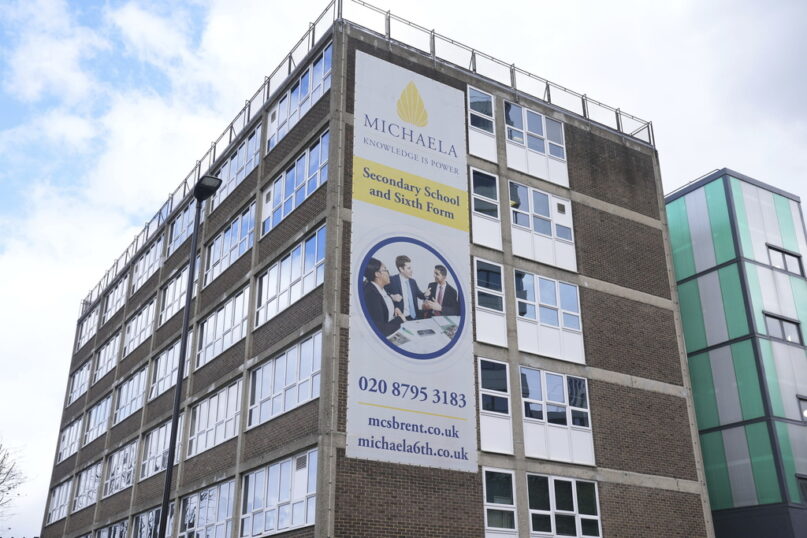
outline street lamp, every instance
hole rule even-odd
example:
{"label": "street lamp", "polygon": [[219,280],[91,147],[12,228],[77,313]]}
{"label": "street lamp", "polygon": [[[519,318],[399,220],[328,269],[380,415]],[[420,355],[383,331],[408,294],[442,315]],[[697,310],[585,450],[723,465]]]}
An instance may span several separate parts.
{"label": "street lamp", "polygon": [[178,423],[181,400],[181,395],[190,320],[190,306],[192,297],[196,260],[196,254],[202,203],[213,195],[223,182],[220,178],[210,175],[205,175],[194,184],[193,195],[196,201],[190,252],[189,267],[179,353],[170,436],[168,449],[163,496],[160,514],[158,537],[165,538],[168,514],[169,501],[176,447]]}

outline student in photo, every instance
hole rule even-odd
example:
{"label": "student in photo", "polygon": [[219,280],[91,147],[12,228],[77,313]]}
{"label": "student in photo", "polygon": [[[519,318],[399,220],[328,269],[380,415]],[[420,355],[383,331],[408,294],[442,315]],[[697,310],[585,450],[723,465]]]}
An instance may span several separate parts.
{"label": "student in photo", "polygon": [[385,290],[385,286],[389,286],[390,280],[389,272],[384,264],[375,258],[370,258],[365,268],[364,275],[365,280],[364,291],[365,304],[370,322],[386,337],[397,331],[405,320],[401,311],[393,305],[393,301]]}
{"label": "student in photo", "polygon": [[423,312],[418,306],[417,299],[426,300],[429,296],[429,292],[421,292],[416,282],[413,277],[413,270],[411,264],[411,259],[407,256],[401,255],[396,257],[395,263],[398,270],[398,274],[391,277],[389,284],[385,288],[390,297],[395,301],[395,306],[403,313],[405,320],[413,320],[423,318]]}
{"label": "student in photo", "polygon": [[457,290],[447,282],[447,270],[445,266],[441,265],[435,265],[434,270],[434,275],[435,281],[428,285],[428,293],[433,299],[425,302],[423,306],[426,311],[432,316],[437,316],[441,315],[450,316],[456,316],[460,315],[460,311]]}

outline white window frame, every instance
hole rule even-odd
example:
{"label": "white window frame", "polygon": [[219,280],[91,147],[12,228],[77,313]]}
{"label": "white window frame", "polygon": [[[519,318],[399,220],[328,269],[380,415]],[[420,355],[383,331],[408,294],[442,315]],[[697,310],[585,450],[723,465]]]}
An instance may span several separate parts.
{"label": "white window frame", "polygon": [[[171,222],[167,236],[168,241],[166,258],[172,254],[191,236],[193,229],[193,223],[195,212],[195,202],[191,201]],[[205,215],[205,211],[200,211],[200,224],[204,221]]]}
{"label": "white window frame", "polygon": [[[496,128],[495,123],[495,99],[493,95],[489,93],[469,85],[468,88],[466,105],[467,109],[468,128],[487,135],[495,137],[495,132]],[[471,91],[475,91],[489,97],[491,105],[491,115],[487,115],[486,113],[472,109],[471,100]],[[472,120],[474,116],[491,123],[491,129],[489,130],[473,125]]]}
{"label": "white window frame", "polygon": [[132,486],[134,482],[135,467],[137,455],[137,438],[123,447],[110,454],[107,458],[103,487],[103,491],[102,498],[106,498]]}
{"label": "white window frame", "polygon": [[[470,182],[472,198],[472,208],[473,214],[482,218],[498,222],[501,220],[501,210],[499,200],[499,179],[498,175],[490,173],[481,169],[470,167]],[[474,180],[476,174],[481,174],[493,178],[494,180],[496,198],[494,199],[482,194],[476,192]],[[494,205],[496,210],[496,216],[494,217],[483,212],[477,211],[477,202]]]}
{"label": "white window frame", "polygon": [[[133,516],[132,525],[133,529],[132,538],[158,538],[158,531],[161,508],[161,505]],[[174,503],[169,503],[169,510],[166,527],[166,536],[172,536],[174,509]]]}
{"label": "white window frame", "polygon": [[234,191],[237,186],[256,168],[260,161],[260,144],[262,124],[259,123],[254,130],[243,138],[235,149],[222,161],[222,166],[215,175],[222,180],[222,184],[210,200],[211,211],[215,208]]}
{"label": "white window frame", "polygon": [[[500,417],[512,417],[512,412],[511,390],[510,383],[509,364],[505,362],[490,359],[482,357],[478,357],[477,364],[478,370],[479,404],[478,408],[480,413]],[[487,362],[505,366],[505,374],[506,390],[503,392],[496,389],[486,388],[483,384],[483,372],[482,363]],[[485,409],[483,404],[485,396],[502,399],[506,401],[507,405],[507,412],[503,412],[487,409]]]}
{"label": "white window frame", "polygon": [[163,236],[161,235],[144,251],[134,264],[132,275],[132,294],[136,292],[159,268],[162,262]]}
{"label": "white window frame", "polygon": [[104,310],[102,323],[106,323],[109,319],[121,309],[125,302],[129,281],[128,274],[125,274],[106,295],[104,301]]}
{"label": "white window frame", "polygon": [[[175,385],[176,381],[176,371],[178,367],[179,359],[179,352],[181,344],[181,339],[177,339],[168,347],[163,350],[154,360],[152,364],[151,374],[148,395],[148,400],[150,401],[158,397]],[[193,331],[190,330],[187,337],[188,349],[192,349]],[[184,363],[184,369],[183,378],[187,378],[188,374],[190,361],[186,360]]]}
{"label": "white window frame", "polygon": [[113,425],[119,423],[141,409],[144,403],[147,374],[147,367],[144,367],[126,379],[116,388],[115,395],[115,401],[116,403],[113,415]]}
{"label": "white window frame", "polygon": [[[515,471],[511,470],[487,467],[482,467],[484,516],[485,529],[490,531],[510,533],[517,535],[518,522],[516,498],[515,477]],[[487,473],[497,473],[509,475],[511,482],[511,495],[513,500],[512,504],[499,503],[488,501],[487,488],[488,490],[487,477]],[[513,513],[513,527],[493,527],[489,525],[489,510]]]}
{"label": "white window frame", "polygon": [[[573,227],[557,223],[554,214],[558,207],[562,204],[571,211],[571,203],[569,199],[563,198],[518,182],[510,180],[508,186],[508,194],[511,210],[510,217],[512,226],[522,229],[529,230],[532,234],[550,238],[571,245],[575,244]],[[513,186],[523,188],[527,190],[526,208],[514,206],[513,191]],[[549,210],[549,214],[542,213],[538,208],[534,207],[534,192],[546,197]],[[548,222],[552,233],[548,234],[536,230],[534,224],[536,220]],[[529,222],[528,227],[517,221],[516,214],[525,215]],[[571,239],[558,235],[559,228],[568,229]]]}
{"label": "white window frame", "polygon": [[82,320],[79,325],[75,350],[78,351],[96,334],[98,326],[99,314],[99,307],[97,307],[91,311],[91,313]]}
{"label": "white window frame", "polygon": [[[186,264],[171,277],[166,285],[161,288],[160,295],[160,304],[161,306],[158,326],[162,325],[177,313],[181,311],[184,307],[186,295],[189,264]],[[192,297],[196,297],[196,291],[199,273],[200,257],[197,256],[195,267],[194,281],[192,285]]]}
{"label": "white window frame", "polygon": [[[284,94],[278,96],[268,114],[267,127],[267,153],[273,149],[288,133],[291,129],[313,106],[330,88],[333,59],[333,43],[329,43],[322,50],[311,62]],[[309,92],[300,99],[292,111],[293,90],[301,86],[301,81],[308,76]],[[317,64],[321,61],[321,73]]]}
{"label": "white window frame", "polygon": [[798,276],[804,276],[802,258],[800,254],[770,244],[766,244],[770,265],[775,268]]}
{"label": "white window frame", "polygon": [[[179,531],[176,538],[191,538],[203,536],[230,536],[233,523],[233,512],[236,494],[235,479],[226,481],[193,493],[182,498],[179,513]],[[221,506],[223,498],[228,506],[222,511]],[[206,518],[210,514],[214,514],[215,520],[211,521]],[[225,513],[225,519],[218,519],[218,514]],[[193,525],[188,526],[189,520]]]}
{"label": "white window frame", "polygon": [[153,334],[156,299],[152,298],[147,304],[139,309],[136,314],[129,318],[126,324],[124,342],[123,357],[125,357],[131,352],[142,344]]}
{"label": "white window frame", "polygon": [[59,442],[56,460],[57,464],[63,461],[68,457],[76,453],[79,446],[79,440],[82,433],[83,417],[79,417],[64,428],[60,433]]}
{"label": "white window frame", "polygon": [[240,428],[241,400],[243,382],[240,377],[236,382],[230,384],[194,405],[191,410],[187,460],[209,449],[237,436]]}
{"label": "white window frame", "polygon": [[[165,470],[167,466],[167,459],[172,421],[168,420],[145,434],[143,442],[142,457],[140,463],[140,480],[144,480]],[[181,454],[182,446],[181,434],[183,430],[184,414],[180,414],[178,424],[178,429],[176,454]]]}
{"label": "white window frame", "polygon": [[[582,333],[582,314],[580,310],[579,286],[571,283],[550,278],[518,269],[514,269],[514,288],[516,295],[516,311],[518,318],[571,332]],[[517,273],[533,277],[532,291],[535,298],[531,299],[526,294],[528,290],[522,292],[523,297],[519,296]],[[575,289],[576,310],[571,310],[565,307],[561,298],[561,286],[567,286]],[[554,304],[546,300],[540,287],[542,281],[553,284],[554,290]],[[544,320],[541,314],[542,310],[556,312],[558,323],[554,324]],[[567,325],[567,316],[571,319],[576,318],[578,327]],[[530,317],[530,306],[535,315]]]}
{"label": "white window frame", "polygon": [[[565,130],[563,122],[556,120],[525,106],[505,100],[505,111],[504,116],[507,141],[527,148],[527,150],[561,161],[566,162],[565,139]],[[529,129],[529,114],[537,115],[540,122],[540,132]],[[518,113],[520,126],[511,120],[508,109],[513,107],[519,109]],[[550,124],[553,128],[560,126],[560,141],[556,139],[550,139],[549,134]],[[541,141],[544,150],[531,147],[527,140],[530,136]],[[561,153],[552,153],[553,149]]]}
{"label": "white window frame", "polygon": [[[326,226],[322,226],[295,246],[284,256],[258,277],[256,308],[256,327],[273,318],[319,286],[324,282],[324,269],[327,234]],[[309,247],[313,249],[313,259],[309,265]]]}
{"label": "white window frame", "polygon": [[255,213],[256,203],[252,202],[249,206],[241,210],[213,239],[206,247],[204,285],[208,285],[243,255],[251,249],[254,243]]}
{"label": "white window frame", "polygon": [[103,461],[99,461],[92,465],[86,468],[77,475],[71,513],[79,511],[96,503],[98,498],[98,492],[103,466]]}
{"label": "white window frame", "polygon": [[114,369],[118,361],[120,350],[121,333],[119,330],[115,335],[108,340],[99,350],[95,370],[93,374],[93,379],[92,384],[96,383],[108,373]]}
{"label": "white window frame", "polygon": [[70,375],[68,386],[68,394],[66,407],[75,402],[78,398],[85,394],[89,386],[89,380],[92,360],[87,360],[77,369]]}
{"label": "white window frame", "polygon": [[[250,393],[248,403],[247,429],[257,426],[319,397],[322,344],[322,331],[318,332],[294,344],[250,372]],[[288,367],[293,362],[293,368]]]}
{"label": "white window frame", "polygon": [[[506,307],[504,297],[504,269],[502,264],[480,258],[474,257],[474,291],[476,303],[476,308],[501,314],[506,312]],[[478,274],[480,262],[488,264],[493,266],[498,267],[500,276],[501,286],[500,290],[484,287],[479,284]],[[493,297],[498,297],[501,301],[501,310],[480,304],[479,297],[480,293],[489,295]]]}
{"label": "white window frame", "polygon": [[215,358],[245,337],[247,332],[249,295],[250,287],[246,286],[227,299],[224,303],[206,317],[199,325],[199,335],[197,349],[196,369],[200,368]]}
{"label": "white window frame", "polygon": [[[240,536],[258,536],[271,535],[309,526],[315,523],[318,450],[314,449],[283,459],[244,475],[242,481],[243,499],[240,512]],[[302,464],[306,470],[305,492],[298,492],[295,497],[295,487],[298,483],[296,474],[303,469]],[[302,521],[295,522],[295,515],[298,508],[302,510]],[[266,520],[271,518],[274,524],[268,530]],[[273,499],[277,501],[273,504],[268,503]]]}
{"label": "white window frame", "polygon": [[[550,424],[554,426],[578,430],[591,431],[591,418],[589,392],[586,378],[579,376],[573,376],[521,365],[519,369],[519,376],[521,387],[523,417],[525,421]],[[528,396],[530,391],[524,387],[525,374],[523,375],[525,370],[538,373],[540,381],[540,398]],[[570,391],[569,378],[583,382],[585,406],[573,405]],[[562,400],[550,399],[548,388],[548,376],[553,376],[561,378],[563,394]],[[565,425],[549,421],[549,406],[564,409]],[[527,404],[541,405],[542,418],[531,417],[527,412]],[[574,424],[576,417],[585,416],[586,426]]]}
{"label": "white window frame", "polygon": [[[262,190],[262,212],[261,235],[263,236],[276,227],[305,201],[327,182],[328,174],[328,163],[329,131],[325,131],[309,144],[308,148],[295,159],[286,168],[277,178]],[[315,153],[318,155],[312,171],[312,157]]]}
{"label": "white window frame", "polygon": [[122,520],[105,527],[96,530],[95,533],[94,538],[127,538],[128,524],[128,520]]}
{"label": "white window frame", "polygon": [[112,394],[110,393],[89,409],[86,416],[82,446],[85,446],[107,432],[109,428]]}
{"label": "white window frame", "polygon": [[67,516],[69,500],[72,483],[72,479],[60,483],[51,490],[48,504],[46,526]]}
{"label": "white window frame", "polygon": [[[556,516],[574,517],[576,532],[573,536],[583,537],[588,536],[602,536],[601,513],[599,502],[598,484],[594,481],[533,473],[528,472],[525,477],[527,482],[528,506],[530,506],[529,500],[530,490],[530,477],[538,477],[547,479],[548,496],[550,503],[549,509],[539,509],[529,508],[530,520],[530,536],[557,536]],[[579,505],[578,484],[590,484],[594,486],[594,497],[596,514],[581,514]],[[571,482],[573,510],[562,510],[557,508],[556,490],[555,485],[556,481]],[[549,518],[551,531],[533,531],[532,515],[541,515]],[[588,534],[582,534],[582,520],[596,521],[598,528],[598,534],[594,535]]]}

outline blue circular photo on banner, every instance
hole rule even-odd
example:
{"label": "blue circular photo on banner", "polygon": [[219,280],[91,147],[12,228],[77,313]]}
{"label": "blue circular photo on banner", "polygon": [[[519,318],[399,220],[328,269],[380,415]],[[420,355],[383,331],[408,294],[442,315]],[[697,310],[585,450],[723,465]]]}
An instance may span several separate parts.
{"label": "blue circular photo on banner", "polygon": [[463,291],[456,273],[444,256],[431,246],[422,241],[408,237],[390,237],[373,246],[362,261],[358,272],[357,287],[360,303],[365,319],[378,338],[396,352],[410,358],[424,360],[441,356],[453,347],[462,333],[466,316],[466,308]]}

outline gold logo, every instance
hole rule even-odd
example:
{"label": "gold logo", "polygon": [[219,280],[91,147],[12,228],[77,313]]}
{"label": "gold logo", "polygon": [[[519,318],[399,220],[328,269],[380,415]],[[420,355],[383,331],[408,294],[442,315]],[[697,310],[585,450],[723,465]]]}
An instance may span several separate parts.
{"label": "gold logo", "polygon": [[414,83],[410,81],[402,92],[400,97],[397,102],[397,113],[401,120],[419,127],[425,127],[428,123],[428,114],[423,101]]}

